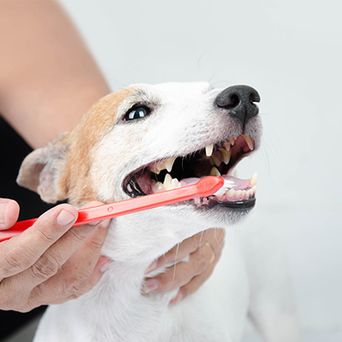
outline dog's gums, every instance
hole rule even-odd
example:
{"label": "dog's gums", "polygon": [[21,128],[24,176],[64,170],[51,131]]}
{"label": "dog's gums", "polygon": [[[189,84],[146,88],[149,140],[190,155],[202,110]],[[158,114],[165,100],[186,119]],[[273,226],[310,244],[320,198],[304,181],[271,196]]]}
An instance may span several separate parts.
{"label": "dog's gums", "polygon": [[131,197],[145,195],[173,189],[196,182],[202,177],[210,175],[214,176],[218,176],[222,175],[225,180],[225,186],[213,195],[206,198],[197,198],[192,202],[197,207],[211,207],[217,204],[229,207],[238,208],[252,207],[255,203],[256,179],[255,175],[251,179],[245,180],[232,176],[233,169],[239,161],[251,153],[254,149],[254,143],[252,139],[249,135],[241,135],[207,146],[184,156],[172,157],[156,161],[142,167],[128,175],[125,179],[123,187],[126,193]]}

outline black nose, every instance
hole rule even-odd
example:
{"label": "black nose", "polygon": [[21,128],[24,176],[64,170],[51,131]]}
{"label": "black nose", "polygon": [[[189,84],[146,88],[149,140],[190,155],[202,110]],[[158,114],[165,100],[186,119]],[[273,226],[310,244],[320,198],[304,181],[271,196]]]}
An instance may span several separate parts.
{"label": "black nose", "polygon": [[257,91],[251,87],[244,85],[239,85],[235,86],[232,86],[225,89],[220,93],[217,96],[215,100],[215,105],[221,108],[227,109],[230,115],[239,119],[243,125],[251,118],[257,115],[259,110],[255,103],[256,102],[260,102],[260,97]]}

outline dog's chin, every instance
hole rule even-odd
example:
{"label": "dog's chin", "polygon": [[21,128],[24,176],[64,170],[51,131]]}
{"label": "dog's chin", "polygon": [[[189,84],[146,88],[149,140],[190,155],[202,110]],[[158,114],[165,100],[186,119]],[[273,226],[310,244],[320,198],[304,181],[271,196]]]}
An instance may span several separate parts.
{"label": "dog's chin", "polygon": [[172,207],[183,207],[185,211],[189,210],[189,216],[192,213],[196,215],[200,215],[209,225],[218,226],[222,226],[231,225],[235,224],[239,222],[247,216],[255,206],[255,199],[247,205],[242,205],[235,207],[230,207],[225,205],[221,203],[211,203],[211,205],[198,207],[190,201],[187,203],[177,205],[177,204]]}

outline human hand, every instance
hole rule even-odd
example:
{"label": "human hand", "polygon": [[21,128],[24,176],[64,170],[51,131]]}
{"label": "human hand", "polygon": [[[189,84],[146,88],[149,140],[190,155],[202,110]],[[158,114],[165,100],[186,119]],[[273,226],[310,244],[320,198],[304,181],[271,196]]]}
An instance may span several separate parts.
{"label": "human hand", "polygon": [[[107,258],[99,255],[107,233],[108,221],[103,221],[95,226],[90,224],[72,228],[77,216],[77,210],[69,204],[63,204],[55,207],[43,214],[32,227],[9,240],[0,243],[0,309],[27,312],[40,305],[60,303],[80,296],[92,288],[100,278],[105,265],[111,261]],[[16,222],[19,211],[19,206],[15,201],[7,199],[0,199],[0,229],[5,229],[10,227]],[[99,203],[91,203],[92,206]]]}
{"label": "human hand", "polygon": [[[175,304],[194,292],[210,277],[221,255],[224,243],[224,238],[225,234],[224,229],[216,228],[212,228],[199,233],[185,240],[173,248],[150,265],[145,274],[147,274],[166,265],[173,264],[165,272],[160,274],[155,277],[146,277],[143,286],[144,293],[156,293],[165,292],[179,288],[177,295],[170,301],[170,304]],[[190,258],[188,262],[182,261],[186,257]]]}

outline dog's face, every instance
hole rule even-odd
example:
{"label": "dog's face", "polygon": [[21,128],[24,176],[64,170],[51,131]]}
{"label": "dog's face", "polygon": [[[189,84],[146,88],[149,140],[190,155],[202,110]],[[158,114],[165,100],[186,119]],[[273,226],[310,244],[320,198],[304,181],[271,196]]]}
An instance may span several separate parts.
{"label": "dog's face", "polygon": [[72,204],[80,205],[88,201],[96,199],[105,202],[116,201],[170,189],[194,182],[207,175],[224,175],[226,182],[226,189],[208,198],[192,201],[161,209],[174,213],[176,208],[188,218],[196,216],[214,224],[218,222],[233,222],[247,212],[255,204],[255,187],[254,180],[241,180],[231,175],[233,169],[238,162],[259,146],[261,126],[254,102],[259,101],[257,93],[250,87],[232,87],[224,90],[211,88],[207,83],[168,83],[156,85],[134,85],[103,98],[85,115],[79,125],[71,132],[63,136],[45,148],[34,151],[23,163],[18,179],[19,183],[38,192],[44,200],[51,202],[68,198]]}

